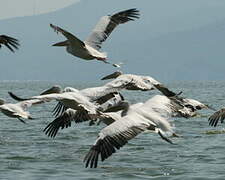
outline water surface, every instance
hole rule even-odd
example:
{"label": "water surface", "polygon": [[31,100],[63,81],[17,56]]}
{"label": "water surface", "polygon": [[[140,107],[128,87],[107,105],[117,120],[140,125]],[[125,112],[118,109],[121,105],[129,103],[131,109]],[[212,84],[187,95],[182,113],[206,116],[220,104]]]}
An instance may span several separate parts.
{"label": "water surface", "polygon": [[[180,138],[172,138],[176,145],[171,145],[160,139],[157,134],[143,133],[132,140],[129,143],[103,162],[99,162],[99,167],[95,169],[84,168],[83,159],[85,155],[95,140],[99,131],[105,126],[103,125],[89,127],[87,123],[77,124],[65,130],[60,131],[58,135],[55,139],[48,138],[42,131],[47,124],[53,120],[51,113],[55,103],[44,104],[44,105],[32,107],[30,111],[36,119],[30,121],[26,124],[21,123],[16,119],[12,119],[0,114],[0,179],[30,179],[28,180],[49,179],[59,180],[64,179],[122,179],[171,179],[175,180],[196,179],[224,179],[225,175],[225,155],[224,151],[225,147],[224,143],[225,135],[222,130],[225,124],[220,125],[216,128],[209,127],[207,117],[214,111],[204,110],[200,112],[203,116],[189,119],[179,118],[173,119],[176,127],[176,132],[183,136]],[[176,92],[183,91],[183,96],[196,99],[211,105],[215,108],[222,108],[225,104],[225,82],[175,82],[166,85]],[[3,81],[0,87],[0,97],[4,98],[9,102],[15,102],[7,94],[8,90],[23,96],[35,95],[56,83],[50,82],[35,81],[25,82]],[[157,91],[153,92],[131,92],[123,91],[123,95],[132,103],[144,101],[158,93]],[[79,89],[94,86],[94,84],[58,83],[63,86],[71,86]],[[218,129],[219,133],[207,133]]]}

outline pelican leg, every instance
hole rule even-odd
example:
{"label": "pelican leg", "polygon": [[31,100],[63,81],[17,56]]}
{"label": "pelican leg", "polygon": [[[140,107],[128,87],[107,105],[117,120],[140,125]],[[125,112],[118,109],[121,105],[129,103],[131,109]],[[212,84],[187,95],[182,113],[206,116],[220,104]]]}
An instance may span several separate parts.
{"label": "pelican leg", "polygon": [[96,59],[107,64],[112,64],[108,62],[106,58],[96,57],[95,56]]}
{"label": "pelican leg", "polygon": [[29,115],[28,119],[33,120],[37,118],[34,118],[30,116]]}
{"label": "pelican leg", "polygon": [[182,136],[175,133],[174,134],[173,132],[172,137],[182,137]]}
{"label": "pelican leg", "polygon": [[166,141],[171,144],[174,144],[170,139],[164,136],[163,135],[160,131],[159,129],[158,133],[162,139]]}
{"label": "pelican leg", "polygon": [[26,123],[23,119],[19,118],[18,118],[22,123],[26,124]]}

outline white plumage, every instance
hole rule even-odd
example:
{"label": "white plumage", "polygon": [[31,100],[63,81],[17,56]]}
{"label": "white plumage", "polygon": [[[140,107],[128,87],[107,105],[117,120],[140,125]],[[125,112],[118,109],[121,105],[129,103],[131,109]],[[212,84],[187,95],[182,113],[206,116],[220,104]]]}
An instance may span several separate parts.
{"label": "white plumage", "polygon": [[0,102],[0,111],[7,116],[13,118],[18,118],[21,122],[25,123],[26,122],[22,119],[32,119],[31,115],[30,114],[27,110],[27,108],[31,107],[33,105],[43,103],[43,101],[38,99],[22,101],[18,103],[12,104],[14,103],[5,103],[5,100],[1,99]]}
{"label": "white plumage", "polygon": [[66,48],[67,52],[75,56],[85,60],[91,60],[95,59],[100,60],[104,62],[106,62],[107,56],[105,52],[100,52],[99,49],[100,49],[103,42],[104,42],[114,29],[114,28],[120,24],[121,24],[125,23],[129,21],[133,21],[134,19],[139,18],[139,11],[136,9],[127,9],[129,10],[122,11],[110,16],[105,16],[101,18],[89,36],[85,41],[82,41],[76,37],[72,34],[61,28],[52,24],[49,25],[57,32],[59,32],[63,34],[67,39],[66,41],[60,42],[53,45],[54,46],[66,46]]}
{"label": "white plumage", "polygon": [[[112,116],[116,120],[108,126],[101,130],[98,137],[96,141],[84,159],[86,163],[86,167],[90,166],[91,167],[97,167],[98,160],[98,156],[101,155],[101,160],[103,161],[114,153],[124,145],[131,139],[140,133],[146,130],[152,130],[156,132],[165,140],[172,143],[169,139],[164,136],[164,132],[167,132],[171,134],[175,134],[170,124],[165,117],[167,116],[171,116],[174,108],[172,103],[165,97],[157,95],[144,103],[132,106],[128,110],[125,116],[121,117],[117,116]],[[164,112],[164,118],[160,113]],[[158,101],[158,106],[154,104]]]}

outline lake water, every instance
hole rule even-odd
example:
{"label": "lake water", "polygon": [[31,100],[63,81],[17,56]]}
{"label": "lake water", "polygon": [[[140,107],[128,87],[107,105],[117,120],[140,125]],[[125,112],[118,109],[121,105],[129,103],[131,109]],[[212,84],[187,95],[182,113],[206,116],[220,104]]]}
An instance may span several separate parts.
{"label": "lake water", "polygon": [[[79,179],[131,179],[160,179],[164,180],[169,179],[177,180],[196,179],[225,179],[225,135],[222,130],[225,124],[220,124],[215,128],[209,127],[207,118],[214,111],[206,110],[201,111],[202,116],[188,119],[180,118],[174,118],[174,122],[176,127],[175,131],[183,137],[179,138],[171,138],[175,145],[171,145],[159,138],[158,134],[144,133],[139,135],[105,161],[99,163],[99,167],[95,169],[85,168],[82,160],[95,140],[99,131],[105,126],[103,124],[89,127],[88,123],[76,124],[69,128],[59,132],[55,139],[49,138],[42,132],[46,125],[53,120],[51,111],[56,103],[52,102],[39,106],[32,107],[30,111],[36,119],[29,121],[26,125],[16,119],[12,119],[0,114],[0,179],[18,179],[41,180],[52,179],[56,180]],[[166,85],[176,92],[183,91],[183,96],[196,99],[208,104],[217,109],[222,108],[225,104],[225,82],[174,82]],[[1,82],[0,89],[0,96],[10,102],[15,102],[8,96],[7,92],[12,91],[24,97],[38,94],[43,90],[55,84],[55,82],[43,82],[39,81],[31,82],[6,82]],[[159,92],[155,91],[147,92],[129,91],[123,91],[122,94],[132,103],[143,101],[148,99]],[[79,89],[94,86],[94,84],[57,83],[63,86],[71,86]],[[215,130],[219,133],[207,133]]]}

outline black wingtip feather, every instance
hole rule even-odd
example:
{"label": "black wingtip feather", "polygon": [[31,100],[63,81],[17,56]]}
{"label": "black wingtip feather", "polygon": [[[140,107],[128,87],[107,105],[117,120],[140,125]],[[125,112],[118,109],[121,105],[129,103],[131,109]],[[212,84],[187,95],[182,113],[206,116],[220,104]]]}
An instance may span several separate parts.
{"label": "black wingtip feather", "polygon": [[8,93],[10,96],[11,97],[16,100],[18,101],[22,101],[29,100],[28,98],[21,98],[17,96],[13,93],[12,92],[8,92]]}
{"label": "black wingtip feather", "polygon": [[85,167],[96,168],[96,166],[97,168],[99,153],[101,157],[101,161],[103,161],[109,157],[114,153],[116,152],[116,149],[120,149],[123,145],[127,143],[126,139],[123,143],[120,142],[119,144],[117,141],[117,137],[115,141],[114,137],[107,136],[103,139],[98,140],[96,144],[91,147],[91,148],[85,157],[83,161],[84,163],[85,161]]}
{"label": "black wingtip feather", "polygon": [[2,44],[6,46],[10,51],[14,53],[15,52],[13,48],[18,49],[18,46],[20,46],[19,41],[16,39],[9,36],[4,35],[0,35],[0,44]]}
{"label": "black wingtip feather", "polygon": [[66,127],[66,128],[71,126],[71,122],[72,120],[70,116],[71,115],[65,114],[61,116],[60,116],[46,126],[44,130],[43,130],[48,137],[54,138],[57,134],[60,128],[63,129]]}
{"label": "black wingtip feather", "polygon": [[135,8],[133,8],[131,9],[125,10],[117,13],[112,16],[111,17],[112,20],[116,23],[121,24],[125,23],[129,21],[134,21],[134,19],[138,19],[140,15],[139,12],[140,11]]}

